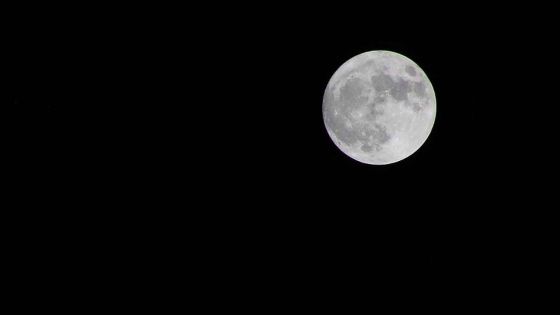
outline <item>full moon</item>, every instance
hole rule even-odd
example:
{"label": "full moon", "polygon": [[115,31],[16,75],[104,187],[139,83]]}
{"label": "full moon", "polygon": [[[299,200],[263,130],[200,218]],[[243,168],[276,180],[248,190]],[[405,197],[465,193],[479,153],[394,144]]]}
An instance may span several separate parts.
{"label": "full moon", "polygon": [[328,83],[323,98],[323,118],[328,134],[337,147],[348,156],[360,162],[375,165],[382,165],[394,163],[403,160],[418,150],[427,139],[435,122],[436,110],[436,101],[434,89],[426,74],[416,63],[404,56],[391,51],[369,51],[353,57],[338,68]]}

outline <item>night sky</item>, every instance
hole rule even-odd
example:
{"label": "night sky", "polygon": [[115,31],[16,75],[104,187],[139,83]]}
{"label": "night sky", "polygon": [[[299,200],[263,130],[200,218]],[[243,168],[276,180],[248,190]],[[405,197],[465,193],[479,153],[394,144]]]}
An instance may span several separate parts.
{"label": "night sky", "polygon": [[[117,261],[135,261],[144,254],[155,265],[187,268],[187,272],[206,279],[204,292],[221,283],[225,291],[240,287],[266,287],[309,296],[308,301],[333,300],[332,304],[369,304],[372,296],[396,300],[403,289],[419,300],[419,309],[446,310],[441,301],[463,306],[468,295],[477,303],[496,296],[540,276],[557,232],[553,225],[557,129],[557,55],[550,18],[537,18],[544,12],[512,7],[496,10],[474,6],[429,8],[355,6],[345,3],[336,8],[297,5],[221,6],[219,10],[193,8],[116,8],[98,11],[80,10],[48,16],[21,10],[5,23],[9,34],[3,39],[1,120],[6,194],[16,199],[11,212],[15,249],[30,248],[32,257],[85,257],[77,265],[88,264],[108,256]],[[437,118],[430,137],[416,153],[399,163],[373,167],[353,160],[338,150],[328,136],[322,121],[322,97],[329,78],[345,60],[368,50],[391,50],[409,57],[423,69],[432,82],[437,98]]]}

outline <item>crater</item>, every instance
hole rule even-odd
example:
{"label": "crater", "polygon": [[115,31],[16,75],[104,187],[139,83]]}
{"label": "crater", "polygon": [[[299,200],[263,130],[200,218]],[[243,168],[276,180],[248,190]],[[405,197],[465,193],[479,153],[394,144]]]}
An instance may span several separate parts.
{"label": "crater", "polygon": [[413,67],[409,65],[405,67],[405,71],[411,76],[415,76],[416,74],[416,69]]}
{"label": "crater", "polygon": [[373,149],[373,147],[371,145],[367,144],[363,144],[360,149],[364,152],[370,153]]}

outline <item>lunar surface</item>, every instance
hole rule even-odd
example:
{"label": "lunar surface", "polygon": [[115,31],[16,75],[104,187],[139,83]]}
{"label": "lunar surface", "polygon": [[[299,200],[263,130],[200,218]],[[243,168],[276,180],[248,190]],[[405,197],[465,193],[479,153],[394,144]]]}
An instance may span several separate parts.
{"label": "lunar surface", "polygon": [[418,150],[427,139],[435,122],[436,110],[436,99],[432,85],[423,70],[411,60],[397,53],[386,51],[369,51],[356,56],[344,63],[334,74],[330,80],[325,91],[323,101],[323,118],[329,136],[340,150],[355,160],[368,164],[379,165],[391,164],[403,160]]}

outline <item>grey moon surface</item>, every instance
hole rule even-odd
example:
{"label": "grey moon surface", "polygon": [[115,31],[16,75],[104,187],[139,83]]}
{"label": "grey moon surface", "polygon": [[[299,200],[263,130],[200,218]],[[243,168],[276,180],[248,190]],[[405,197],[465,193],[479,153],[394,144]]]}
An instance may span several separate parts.
{"label": "grey moon surface", "polygon": [[330,137],[337,147],[348,156],[360,162],[375,165],[384,165],[401,161],[416,152],[424,143],[428,137],[434,124],[436,115],[436,98],[432,84],[422,69],[410,59],[397,53],[388,51],[369,51],[353,57],[338,68],[328,83],[323,98],[323,117],[325,126]]}

